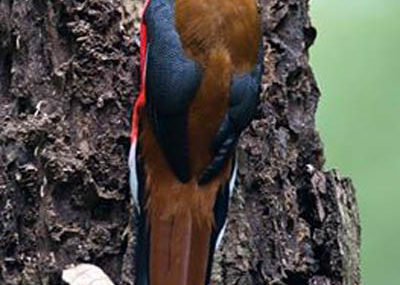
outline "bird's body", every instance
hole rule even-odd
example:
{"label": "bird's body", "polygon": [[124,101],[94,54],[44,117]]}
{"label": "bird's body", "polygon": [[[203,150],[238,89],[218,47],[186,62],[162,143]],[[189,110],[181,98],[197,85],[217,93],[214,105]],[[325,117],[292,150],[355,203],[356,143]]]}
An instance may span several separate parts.
{"label": "bird's body", "polygon": [[[217,172],[208,183],[199,183],[204,171],[213,160],[212,145],[230,106],[230,100],[233,77],[251,71],[255,66],[259,57],[260,37],[260,23],[255,0],[150,0],[149,5],[157,1],[162,3],[155,7],[151,15],[155,15],[159,9],[172,9],[175,16],[174,26],[179,37],[185,60],[192,61],[201,66],[201,74],[194,92],[182,110],[176,111],[164,110],[157,105],[157,93],[166,93],[157,89],[160,84],[154,84],[157,73],[164,65],[151,66],[154,57],[164,55],[150,52],[152,47],[157,48],[158,41],[147,38],[141,52],[142,60],[147,53],[147,63],[142,63],[142,73],[147,73],[142,79],[142,93],[135,109],[130,162],[131,172],[131,185],[140,213],[139,243],[137,257],[138,285],[201,285],[208,284],[214,248],[225,222],[230,193],[233,185],[232,180],[235,174],[233,154],[226,158]],[[142,29],[142,38],[145,31],[147,36],[156,38],[156,34]],[[198,77],[196,71],[190,80]]]}

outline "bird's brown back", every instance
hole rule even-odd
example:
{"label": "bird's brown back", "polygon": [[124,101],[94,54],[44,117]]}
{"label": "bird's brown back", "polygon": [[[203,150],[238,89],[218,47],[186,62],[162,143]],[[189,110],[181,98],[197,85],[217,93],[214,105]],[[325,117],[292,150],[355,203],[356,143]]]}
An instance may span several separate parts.
{"label": "bird's brown back", "polygon": [[223,47],[228,52],[232,62],[233,68],[233,72],[238,72],[248,70],[256,63],[258,46],[260,38],[260,19],[255,0],[175,0],[176,18],[176,26],[185,50],[189,56],[202,63],[206,68],[209,67],[209,56],[214,49]]}
{"label": "bird's brown back", "polygon": [[255,0],[176,0],[176,24],[184,49],[188,56],[201,63],[204,71],[201,85],[192,103],[189,113],[189,141],[191,172],[197,177],[201,172],[211,160],[210,146],[222,119],[228,109],[229,91],[232,75],[250,70],[256,63],[260,37],[260,19]]}

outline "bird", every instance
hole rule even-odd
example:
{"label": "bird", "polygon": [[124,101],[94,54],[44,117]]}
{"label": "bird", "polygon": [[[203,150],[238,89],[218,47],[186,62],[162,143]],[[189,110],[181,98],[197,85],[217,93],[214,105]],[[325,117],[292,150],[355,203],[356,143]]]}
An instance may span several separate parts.
{"label": "bird", "polygon": [[130,187],[138,219],[136,254],[136,285],[210,285],[213,256],[219,245],[225,229],[229,205],[237,173],[236,147],[241,133],[249,125],[256,114],[260,100],[261,82],[264,69],[264,60],[261,21],[256,0],[146,0],[140,26],[140,74],[139,93],[132,112],[131,143],[129,157]]}

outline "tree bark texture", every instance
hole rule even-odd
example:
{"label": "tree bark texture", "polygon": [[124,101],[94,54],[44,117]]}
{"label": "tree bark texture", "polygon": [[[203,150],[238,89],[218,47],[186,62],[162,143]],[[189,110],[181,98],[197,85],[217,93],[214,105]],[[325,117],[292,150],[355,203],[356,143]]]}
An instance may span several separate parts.
{"label": "tree bark texture", "polygon": [[[130,112],[138,86],[138,26],[140,1],[129,0],[0,0],[0,284],[62,284],[60,271],[70,264],[85,262],[99,265],[116,284],[134,284],[134,269],[135,219],[130,201],[127,162],[129,139]],[[310,23],[307,0],[259,0],[263,15],[266,70],[261,104],[256,118],[243,136],[239,147],[240,175],[230,212],[228,229],[221,248],[217,254],[213,277],[215,284],[360,285],[359,256],[360,230],[355,191],[349,179],[341,178],[337,171],[323,171],[323,148],[315,126],[315,116],[319,95],[319,91],[308,62],[308,49],[314,40],[316,32]]]}

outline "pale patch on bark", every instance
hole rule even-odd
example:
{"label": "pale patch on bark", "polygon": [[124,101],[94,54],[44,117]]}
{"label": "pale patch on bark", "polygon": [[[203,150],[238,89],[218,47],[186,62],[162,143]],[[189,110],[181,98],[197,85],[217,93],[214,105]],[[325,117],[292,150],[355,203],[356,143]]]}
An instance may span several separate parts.
{"label": "pale patch on bark", "polygon": [[103,270],[96,266],[92,264],[80,264],[68,269],[63,270],[62,279],[66,282],[71,285],[115,285],[110,279],[103,271]]}

